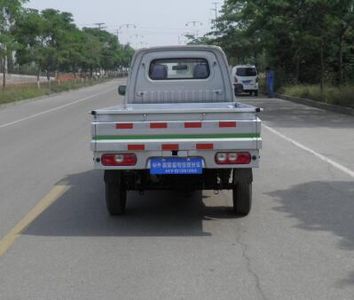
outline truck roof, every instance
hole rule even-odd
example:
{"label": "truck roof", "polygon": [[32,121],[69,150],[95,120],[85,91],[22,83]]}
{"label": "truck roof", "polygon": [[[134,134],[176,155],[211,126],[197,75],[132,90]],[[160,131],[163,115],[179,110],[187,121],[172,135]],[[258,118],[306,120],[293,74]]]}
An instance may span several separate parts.
{"label": "truck roof", "polygon": [[170,45],[172,46],[162,46],[146,48],[139,49],[136,51],[136,55],[149,52],[154,52],[173,51],[207,51],[214,50],[222,52],[222,51],[221,47],[212,45],[174,45],[176,46]]}

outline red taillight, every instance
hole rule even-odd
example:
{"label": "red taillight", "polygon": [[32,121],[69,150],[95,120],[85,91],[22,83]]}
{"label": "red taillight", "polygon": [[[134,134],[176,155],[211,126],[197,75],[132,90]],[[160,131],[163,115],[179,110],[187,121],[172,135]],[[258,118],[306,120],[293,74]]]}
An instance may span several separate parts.
{"label": "red taillight", "polygon": [[117,123],[116,125],[116,129],[133,129],[134,126],[133,123]]}
{"label": "red taillight", "polygon": [[220,152],[215,155],[215,162],[218,164],[248,164],[251,162],[252,158],[251,159],[251,154],[247,152],[236,152],[224,153]]}
{"label": "red taillight", "polygon": [[199,150],[212,150],[214,149],[214,145],[212,144],[196,144],[196,149]]}
{"label": "red taillight", "polygon": [[106,154],[102,155],[101,160],[102,165],[105,166],[132,166],[136,165],[137,161],[137,158],[135,154],[131,153],[121,153],[117,154]]}
{"label": "red taillight", "polygon": [[202,128],[202,123],[200,122],[185,122],[184,125],[185,128]]}
{"label": "red taillight", "polygon": [[163,151],[178,151],[179,149],[179,145],[177,144],[162,144],[161,149]]}
{"label": "red taillight", "polygon": [[128,145],[128,151],[144,151],[145,149],[145,145],[143,144],[131,144],[133,145]]}
{"label": "red taillight", "polygon": [[168,127],[167,123],[163,122],[159,123],[151,123],[150,126],[151,129],[166,129]]}
{"label": "red taillight", "polygon": [[234,121],[223,121],[219,122],[219,127],[222,128],[233,128],[237,127],[237,123]]}

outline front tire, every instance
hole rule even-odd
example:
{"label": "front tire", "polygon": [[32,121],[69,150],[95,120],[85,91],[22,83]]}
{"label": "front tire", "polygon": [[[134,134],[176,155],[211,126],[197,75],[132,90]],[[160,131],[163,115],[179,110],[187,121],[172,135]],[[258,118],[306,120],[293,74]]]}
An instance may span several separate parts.
{"label": "front tire", "polygon": [[252,183],[241,182],[237,183],[233,191],[233,209],[235,214],[245,216],[249,214],[251,209],[252,203]]}

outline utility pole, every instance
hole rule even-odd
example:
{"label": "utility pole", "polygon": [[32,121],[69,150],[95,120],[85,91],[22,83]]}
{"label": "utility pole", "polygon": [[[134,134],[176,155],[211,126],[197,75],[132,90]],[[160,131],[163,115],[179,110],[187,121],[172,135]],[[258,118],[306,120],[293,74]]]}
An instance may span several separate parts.
{"label": "utility pole", "polygon": [[214,19],[215,21],[215,23],[218,17],[218,8],[219,2],[212,2],[212,3],[214,6],[214,8],[210,10],[214,11],[215,15],[215,19]]}
{"label": "utility pole", "polygon": [[215,19],[211,20],[211,28],[212,28],[216,29],[218,17],[218,11],[219,13],[218,5],[221,3],[219,2],[212,2],[212,5],[215,7],[210,10],[214,12],[214,18]]}
{"label": "utility pole", "polygon": [[96,25],[99,30],[101,30],[107,27],[105,25],[104,27],[105,23],[101,22],[97,22],[99,23],[94,23],[94,25]]}
{"label": "utility pole", "polygon": [[120,25],[116,31],[117,37],[118,42],[119,40],[119,36],[122,31],[123,28],[127,29],[131,29],[130,28],[136,29],[137,26],[134,24],[126,23],[128,24],[124,24]]}
{"label": "utility pole", "polygon": [[188,27],[192,26],[194,29],[194,38],[197,39],[198,37],[199,32],[197,28],[199,25],[199,27],[203,26],[203,23],[199,21],[194,20],[189,22],[188,22],[184,25],[187,27]]}

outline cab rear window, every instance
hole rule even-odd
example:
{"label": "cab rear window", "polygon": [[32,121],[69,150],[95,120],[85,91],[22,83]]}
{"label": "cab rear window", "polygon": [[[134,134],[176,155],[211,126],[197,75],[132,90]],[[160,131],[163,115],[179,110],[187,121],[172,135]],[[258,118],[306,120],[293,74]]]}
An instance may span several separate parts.
{"label": "cab rear window", "polygon": [[207,60],[202,58],[174,58],[172,59],[157,59],[152,61],[149,68],[149,75],[150,79],[155,80],[173,80],[192,79],[207,79],[210,75],[210,70],[209,65]]}

